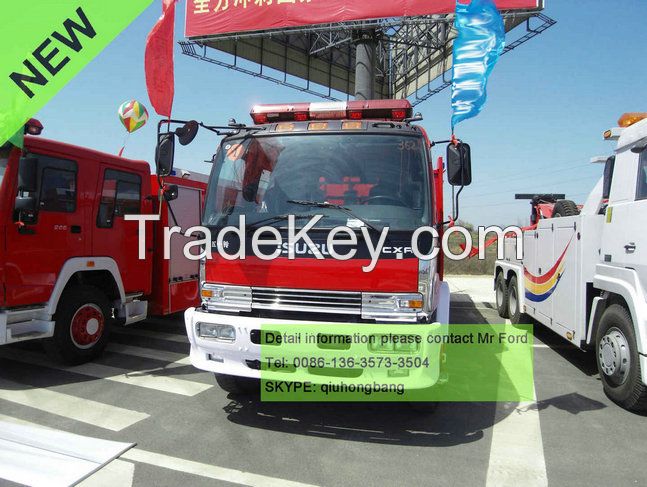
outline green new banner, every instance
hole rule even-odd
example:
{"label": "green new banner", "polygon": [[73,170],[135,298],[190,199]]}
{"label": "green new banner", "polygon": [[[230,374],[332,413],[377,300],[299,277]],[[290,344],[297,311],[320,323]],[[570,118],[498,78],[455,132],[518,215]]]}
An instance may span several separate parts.
{"label": "green new banner", "polygon": [[153,0],[44,0],[29,2],[18,0],[1,0],[0,5],[0,17],[4,20],[0,35],[0,132],[0,145],[19,132],[24,123],[38,111],[97,55],[150,4]]}

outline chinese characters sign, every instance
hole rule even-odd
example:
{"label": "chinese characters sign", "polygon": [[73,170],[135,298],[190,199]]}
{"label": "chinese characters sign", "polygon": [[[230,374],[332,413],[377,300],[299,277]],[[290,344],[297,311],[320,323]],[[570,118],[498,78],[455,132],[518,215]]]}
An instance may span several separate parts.
{"label": "chinese characters sign", "polygon": [[[257,31],[318,24],[381,18],[451,13],[455,11],[455,0],[186,0],[187,7],[185,34],[188,38],[238,32]],[[538,8],[538,0],[497,0],[495,5],[502,10]]]}

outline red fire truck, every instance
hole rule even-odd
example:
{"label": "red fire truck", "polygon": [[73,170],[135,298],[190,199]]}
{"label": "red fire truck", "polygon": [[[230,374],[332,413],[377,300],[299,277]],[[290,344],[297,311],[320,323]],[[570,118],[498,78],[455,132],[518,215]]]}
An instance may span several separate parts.
{"label": "red fire truck", "polygon": [[[164,315],[183,310],[198,303],[199,263],[183,258],[181,237],[175,235],[171,245],[171,261],[163,258],[163,227],[177,218],[177,225],[184,227],[199,224],[206,185],[205,179],[182,170],[183,176],[165,177],[162,192],[156,175],[151,176],[149,164],[34,136],[26,135],[23,151],[8,144],[0,149],[0,345],[34,339],[42,339],[48,350],[65,362],[78,363],[92,359],[102,352],[107,342],[109,325],[112,321],[126,325],[142,320],[149,314]],[[148,222],[145,260],[138,259],[138,222],[124,219],[129,214],[161,215],[160,222]],[[36,125],[30,125],[29,132],[41,133]]]}
{"label": "red fire truck", "polygon": [[[252,111],[253,127],[231,121],[227,127],[217,127],[195,122],[170,121],[168,131],[158,135],[157,163],[164,174],[172,168],[176,134],[185,146],[200,127],[225,136],[214,159],[202,225],[210,230],[214,245],[225,227],[238,225],[243,216],[248,236],[229,236],[221,242],[227,254],[234,254],[244,245],[248,251],[239,259],[223,258],[214,246],[213,258],[203,261],[201,284],[202,305],[188,309],[185,316],[193,366],[215,373],[219,385],[229,391],[240,391],[260,377],[260,326],[271,323],[356,323],[448,324],[449,290],[443,279],[443,258],[419,259],[412,251],[412,236],[418,227],[434,227],[443,234],[443,159],[434,167],[431,154],[432,143],[416,121],[423,120],[407,100],[378,100],[335,103],[305,103],[256,106]],[[447,174],[450,184],[463,187],[471,182],[469,146],[455,140],[448,144]],[[351,228],[358,240],[355,256],[344,260],[333,259],[326,245],[328,233],[337,225]],[[318,258],[303,242],[294,244],[295,260],[289,257],[287,222],[293,216],[303,229],[305,219],[321,214],[321,221],[307,233],[324,258]],[[283,241],[265,247],[264,255],[278,250],[278,257],[268,261],[251,252],[251,231],[266,225],[275,226]],[[362,269],[370,264],[366,229],[374,240],[386,226],[390,230],[376,266],[370,273]],[[425,384],[430,387],[439,380],[440,346]],[[440,244],[428,233],[420,237],[419,250],[426,254]],[[177,132],[169,131],[173,123],[184,124]],[[315,382],[330,378],[312,374]]]}

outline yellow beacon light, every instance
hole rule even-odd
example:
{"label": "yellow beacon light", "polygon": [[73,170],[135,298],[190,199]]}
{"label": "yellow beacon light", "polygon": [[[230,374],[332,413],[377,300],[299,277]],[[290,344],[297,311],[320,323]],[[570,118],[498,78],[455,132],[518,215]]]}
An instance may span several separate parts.
{"label": "yellow beacon light", "polygon": [[622,114],[618,121],[618,126],[624,128],[628,127],[642,120],[647,118],[647,112],[630,112]]}

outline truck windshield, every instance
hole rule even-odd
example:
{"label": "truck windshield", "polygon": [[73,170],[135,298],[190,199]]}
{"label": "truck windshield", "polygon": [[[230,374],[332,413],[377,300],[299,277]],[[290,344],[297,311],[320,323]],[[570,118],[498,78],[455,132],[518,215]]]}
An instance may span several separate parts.
{"label": "truck windshield", "polygon": [[[429,190],[424,138],[417,136],[374,134],[309,134],[256,136],[224,140],[215,159],[205,210],[204,225],[215,227],[238,225],[240,216],[245,215],[247,225],[263,220],[271,221],[273,216],[322,214],[326,216],[318,223],[319,227],[331,228],[337,226],[359,227],[364,225],[362,220],[381,227],[387,226],[394,230],[412,230],[420,226],[429,224]],[[328,203],[345,207],[359,218],[334,209],[297,204],[292,201]],[[297,219],[298,224],[304,226],[308,219]],[[276,222],[285,223],[285,218],[277,218]]]}

